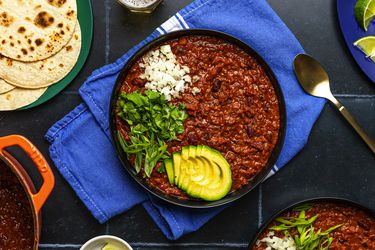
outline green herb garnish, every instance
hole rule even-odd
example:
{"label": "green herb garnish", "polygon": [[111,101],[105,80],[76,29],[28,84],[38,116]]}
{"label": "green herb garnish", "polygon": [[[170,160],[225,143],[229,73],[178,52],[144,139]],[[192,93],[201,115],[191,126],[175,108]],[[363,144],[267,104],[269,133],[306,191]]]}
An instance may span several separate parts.
{"label": "green herb garnish", "polygon": [[118,132],[118,139],[123,150],[129,155],[135,155],[135,167],[137,174],[144,166],[144,171],[147,177],[150,177],[155,165],[162,159],[170,158],[165,141],[177,140],[177,135],[182,133],[184,130],[183,122],[188,118],[184,105],[176,106],[166,101],[164,95],[154,91],[146,90],[144,95],[138,92],[134,92],[129,94],[122,92],[119,98],[119,104],[120,110],[117,116],[126,121],[130,128],[128,133],[130,140],[125,140],[120,132]]}
{"label": "green herb garnish", "polygon": [[337,225],[328,229],[328,230],[322,232],[321,228],[320,230],[315,230],[313,224],[319,216],[317,215],[310,218],[306,218],[306,210],[310,209],[312,205],[303,205],[296,208],[292,210],[299,212],[298,217],[279,217],[275,220],[281,224],[274,226],[270,228],[270,230],[279,231],[283,231],[286,236],[292,235],[295,243],[298,250],[328,250],[332,243],[333,239],[329,234],[333,231],[342,226],[343,225]]}

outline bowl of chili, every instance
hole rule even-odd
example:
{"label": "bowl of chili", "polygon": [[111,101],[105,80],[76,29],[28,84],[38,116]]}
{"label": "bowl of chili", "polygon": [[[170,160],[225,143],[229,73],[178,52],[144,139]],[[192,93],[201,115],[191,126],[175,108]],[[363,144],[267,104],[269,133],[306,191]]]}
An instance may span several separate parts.
{"label": "bowl of chili", "polygon": [[[110,129],[113,143],[119,158],[125,168],[137,183],[156,196],[171,203],[182,206],[196,208],[216,207],[233,201],[241,197],[253,189],[269,174],[277,159],[283,144],[286,126],[286,115],[284,99],[280,86],[272,70],[261,56],[247,44],[232,36],[218,31],[202,29],[192,29],[168,33],[159,37],[145,45],[134,54],[127,62],[120,73],[113,89],[110,104]],[[149,60],[159,61],[166,60],[167,65],[173,60],[180,64],[180,79],[185,79],[188,84],[182,92],[176,93],[175,89],[161,91],[174,107],[163,104],[167,110],[182,107],[176,113],[178,117],[185,117],[175,121],[173,134],[166,143],[161,142],[159,147],[165,146],[166,155],[172,155],[188,147],[196,153],[200,145],[208,145],[215,153],[219,152],[226,160],[231,170],[231,185],[228,194],[219,199],[205,200],[193,197],[168,182],[169,174],[160,170],[160,162],[154,163],[155,168],[148,172],[142,167],[137,167],[138,158],[124,152],[124,146],[129,138],[129,122],[133,123],[131,116],[142,116],[147,110],[135,114],[127,107],[129,113],[123,112],[125,100],[133,99],[136,94],[147,96],[149,102],[155,95],[147,91],[157,90],[159,86],[152,81],[148,82],[144,74],[155,78],[152,72],[168,67],[161,66],[151,69],[144,69]],[[125,146],[131,152],[132,147]],[[150,140],[145,138],[144,144]],[[164,53],[161,58],[157,56]],[[144,145],[140,141],[138,145]],[[183,129],[179,127],[182,123]]]}
{"label": "bowl of chili", "polygon": [[271,219],[264,223],[247,248],[253,250],[275,249],[282,244],[284,248],[291,247],[288,249],[375,249],[375,215],[374,210],[368,208],[356,202],[347,199],[328,197],[305,200],[294,204],[276,213]]}
{"label": "bowl of chili", "polygon": [[[54,186],[54,177],[52,171],[44,158],[32,143],[22,136],[14,135],[9,136],[0,137],[0,214],[2,218],[0,225],[0,249],[7,249],[37,250],[40,236],[41,226],[41,209],[51,192]],[[29,176],[19,162],[9,153],[5,149],[13,146],[18,146],[29,156],[36,166],[43,179],[43,183],[37,192]]]}

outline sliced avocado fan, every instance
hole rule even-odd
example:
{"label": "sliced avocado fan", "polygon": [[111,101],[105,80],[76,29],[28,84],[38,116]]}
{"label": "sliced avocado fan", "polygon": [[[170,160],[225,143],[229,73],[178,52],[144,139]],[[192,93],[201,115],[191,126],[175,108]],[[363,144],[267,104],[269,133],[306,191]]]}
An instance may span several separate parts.
{"label": "sliced avocado fan", "polygon": [[181,152],[175,152],[173,155],[173,159],[166,159],[164,162],[169,182],[173,185],[175,185],[192,197],[202,199],[208,201],[212,201],[219,200],[226,196],[230,191],[232,186],[232,175],[229,163],[227,161],[220,152],[207,146],[198,145],[200,146],[187,146],[182,148]]}

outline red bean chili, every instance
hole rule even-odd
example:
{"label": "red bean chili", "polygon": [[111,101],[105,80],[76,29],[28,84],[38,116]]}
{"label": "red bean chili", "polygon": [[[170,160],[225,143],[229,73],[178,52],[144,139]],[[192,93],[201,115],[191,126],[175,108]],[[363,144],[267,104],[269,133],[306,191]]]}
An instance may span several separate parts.
{"label": "red bean chili", "polygon": [[[220,151],[231,165],[233,183],[232,191],[239,189],[255,177],[265,166],[271,153],[277,142],[280,126],[280,118],[278,100],[272,84],[265,71],[255,58],[245,52],[237,46],[219,38],[204,36],[186,36],[168,42],[179,63],[190,67],[190,75],[193,79],[192,85],[180,97],[171,101],[176,104],[181,102],[185,104],[189,117],[184,123],[185,131],[174,141],[168,143],[168,152],[180,151],[182,146],[191,145],[207,145]],[[122,91],[129,93],[144,88],[145,80],[139,79],[143,71],[138,64],[143,60],[139,59],[132,67],[128,74],[122,87]],[[169,184],[165,173],[160,174],[155,170],[151,177],[146,180],[149,184],[163,191],[168,194],[183,197],[187,197],[181,190]],[[118,127],[126,138],[127,125],[118,120]],[[199,88],[202,92],[195,95],[191,92],[193,87]]]}
{"label": "red bean chili", "polygon": [[[329,234],[333,237],[333,242],[329,249],[337,250],[346,249],[354,249],[358,250],[363,249],[375,249],[375,218],[358,208],[350,206],[346,204],[336,203],[315,203],[313,207],[306,212],[306,217],[309,218],[318,214],[317,220],[312,224],[316,230],[321,229],[324,231],[334,226],[342,224],[343,225]],[[284,214],[281,216],[292,217],[297,217],[298,213],[292,211]],[[266,245],[262,244],[259,246],[254,246],[252,250],[262,250],[266,249]],[[262,239],[271,231],[267,228],[258,239]],[[275,236],[284,237],[283,232],[276,232]],[[271,228],[276,223],[274,222],[270,224]]]}
{"label": "red bean chili", "polygon": [[29,201],[24,190],[17,177],[0,161],[0,250],[29,250],[33,249],[34,243],[34,235],[33,218]]}

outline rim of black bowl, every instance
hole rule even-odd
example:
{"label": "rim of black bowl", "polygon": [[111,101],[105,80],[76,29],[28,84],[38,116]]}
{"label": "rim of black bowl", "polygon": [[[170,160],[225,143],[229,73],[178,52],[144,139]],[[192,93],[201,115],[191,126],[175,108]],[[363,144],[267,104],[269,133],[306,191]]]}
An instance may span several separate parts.
{"label": "rim of black bowl", "polygon": [[358,202],[351,199],[346,198],[332,197],[317,197],[313,198],[305,199],[304,200],[296,202],[279,211],[272,215],[270,219],[269,219],[264,223],[262,225],[250,243],[248,247],[249,250],[251,250],[252,249],[263,232],[265,230],[268,228],[269,224],[282,214],[294,208],[294,207],[308,203],[318,203],[322,202],[333,203],[338,203],[345,204],[349,206],[358,208],[367,213],[373,217],[375,217],[375,212],[374,210],[367,207]]}
{"label": "rim of black bowl", "polygon": [[[251,47],[242,41],[232,36],[225,33],[213,30],[203,29],[188,29],[176,31],[162,35],[140,48],[127,62],[124,66],[119,75],[114,86],[110,102],[109,118],[112,141],[116,149],[117,155],[125,168],[136,182],[152,194],[170,203],[184,207],[195,208],[208,208],[220,206],[234,201],[238,199],[254,189],[257,185],[263,181],[270,172],[277,160],[283,146],[286,129],[286,114],[284,98],[278,81],[275,75],[271,69],[261,56]],[[162,191],[149,185],[135,172],[134,168],[128,161],[126,153],[122,150],[116,135],[117,131],[114,111],[116,110],[117,101],[120,89],[128,72],[135,62],[148,51],[168,41],[189,35],[206,36],[211,36],[220,38],[237,46],[256,59],[265,71],[272,84],[278,99],[279,106],[280,128],[277,142],[271,154],[265,167],[247,184],[241,188],[229,194],[220,200],[210,202],[201,200],[189,199],[187,200],[166,194]]]}

